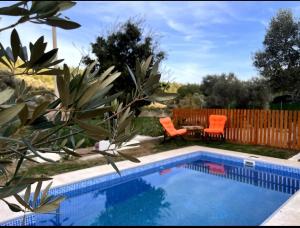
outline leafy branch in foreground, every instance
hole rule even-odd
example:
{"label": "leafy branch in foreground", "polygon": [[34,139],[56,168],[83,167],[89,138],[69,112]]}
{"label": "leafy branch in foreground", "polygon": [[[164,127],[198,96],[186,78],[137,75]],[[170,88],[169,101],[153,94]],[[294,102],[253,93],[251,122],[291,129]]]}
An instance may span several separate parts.
{"label": "leafy branch in foreground", "polygon": [[[46,43],[43,36],[33,43],[29,44],[29,55],[26,47],[22,46],[18,33],[15,29],[11,33],[11,46],[5,49],[0,42],[0,62],[3,66],[5,74],[13,77],[19,74],[32,75],[51,75],[56,78],[59,97],[49,92],[51,99],[38,104],[34,103],[34,97],[47,93],[47,91],[31,92],[24,81],[17,83],[16,88],[7,88],[0,92],[0,160],[0,200],[4,201],[13,212],[25,212],[47,213],[57,208],[63,197],[54,198],[47,195],[51,185],[45,188],[38,205],[37,198],[42,188],[42,182],[52,179],[48,177],[37,177],[23,176],[19,174],[21,169],[26,169],[25,163],[39,163],[39,160],[50,162],[55,162],[46,156],[46,153],[55,153],[61,156],[67,155],[77,157],[81,156],[75,151],[83,144],[82,140],[76,142],[74,136],[81,133],[85,134],[90,138],[96,140],[106,140],[115,145],[114,151],[94,151],[103,155],[116,171],[119,171],[113,160],[117,155],[134,162],[139,162],[139,160],[119,151],[123,143],[128,141],[136,134],[131,123],[134,116],[132,109],[137,102],[145,100],[150,101],[164,101],[174,97],[173,93],[165,95],[160,88],[159,62],[151,64],[152,59],[151,55],[147,60],[141,62],[136,61],[136,70],[128,69],[130,76],[129,80],[134,80],[135,86],[130,93],[126,94],[126,102],[120,102],[119,97],[124,93],[121,91],[114,94],[109,94],[114,82],[122,73],[114,71],[114,66],[109,67],[106,71],[100,74],[95,62],[87,66],[83,72],[72,72],[66,64],[57,67],[64,60],[56,60],[57,48],[46,52]],[[71,22],[60,21],[52,19],[60,10],[74,6],[73,2],[32,2],[30,9],[26,0],[8,7],[0,8],[0,14],[7,15],[22,16],[19,22],[12,26],[28,21],[35,23],[42,23],[66,29],[76,28],[71,26]],[[31,186],[37,182],[33,202],[30,201]],[[12,196],[17,200],[18,204],[10,203],[6,198]],[[90,120],[95,119],[99,120],[97,125],[91,124]],[[25,190],[24,197],[19,196]],[[72,146],[66,146],[69,141]]]}
{"label": "leafy branch in foreground", "polygon": [[67,9],[73,7],[76,3],[72,1],[32,1],[30,5],[30,1],[21,1],[17,3],[7,7],[0,8],[0,15],[15,16],[21,17],[13,24],[0,29],[0,32],[14,27],[20,24],[27,22],[31,22],[37,24],[45,24],[58,27],[64,29],[75,29],[81,26],[79,24],[70,20],[66,17],[62,18],[60,12]]}

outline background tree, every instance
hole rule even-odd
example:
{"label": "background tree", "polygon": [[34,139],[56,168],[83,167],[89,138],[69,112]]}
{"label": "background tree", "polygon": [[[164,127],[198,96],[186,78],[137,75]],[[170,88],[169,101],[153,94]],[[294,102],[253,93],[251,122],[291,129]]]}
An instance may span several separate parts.
{"label": "background tree", "polygon": [[178,98],[183,98],[188,95],[193,95],[195,93],[201,94],[201,86],[198,84],[189,83],[185,85],[183,85],[179,88],[178,88],[177,92],[178,94]]}
{"label": "background tree", "polygon": [[[115,29],[116,30],[105,36],[98,36],[95,43],[91,43],[92,51],[95,55],[99,64],[99,72],[102,73],[110,66],[114,65],[117,71],[121,72],[121,76],[114,82],[114,87],[111,91],[111,93],[115,93],[121,91],[125,92],[119,97],[125,101],[129,95],[128,95],[135,86],[134,82],[131,78],[127,66],[134,71],[136,71],[136,61],[148,58],[151,54],[154,58],[148,66],[152,67],[154,62],[163,60],[165,56],[165,52],[157,50],[156,42],[152,36],[143,34],[144,29],[141,23],[130,19]],[[149,104],[151,102],[143,101],[139,101],[131,108],[138,109],[142,106]],[[88,64],[93,61],[88,55],[84,59],[84,63]]]}
{"label": "background tree", "polygon": [[271,98],[271,94],[268,85],[264,79],[254,78],[250,80],[246,81],[242,81],[237,78],[234,74],[230,73],[228,75],[224,74],[218,75],[209,75],[203,78],[203,81],[201,85],[201,90],[205,96],[206,106],[210,108],[266,108]]}
{"label": "background tree", "polygon": [[269,103],[272,99],[272,95],[271,90],[267,83],[265,79],[259,78],[253,78],[251,79],[246,82],[245,81],[248,94],[247,95],[248,99],[247,100],[247,104],[248,108],[267,108],[269,107]]}
{"label": "background tree", "polygon": [[228,75],[224,74],[218,75],[209,75],[203,78],[203,80],[201,86],[203,93],[206,97],[206,103],[207,107],[212,108],[231,108],[236,107],[237,99],[235,99],[239,96],[239,92],[243,90],[239,88],[243,85],[233,73],[229,73]]}
{"label": "background tree", "polygon": [[177,97],[175,101],[175,107],[188,108],[188,107],[193,108],[202,108],[205,104],[205,99],[201,91],[201,87],[199,84],[189,83],[185,85],[181,85],[177,90]]}
{"label": "background tree", "polygon": [[256,52],[254,58],[254,65],[260,73],[270,84],[272,91],[276,93],[297,95],[299,93],[300,73],[300,37],[299,22],[293,16],[291,10],[279,10],[276,16],[272,18],[263,42],[263,50]]}

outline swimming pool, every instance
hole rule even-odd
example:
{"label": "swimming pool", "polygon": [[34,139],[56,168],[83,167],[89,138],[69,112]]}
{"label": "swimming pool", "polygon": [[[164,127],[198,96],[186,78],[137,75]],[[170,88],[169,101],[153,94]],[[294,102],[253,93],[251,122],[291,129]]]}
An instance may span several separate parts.
{"label": "swimming pool", "polygon": [[[244,159],[236,157],[204,152],[195,152],[189,154],[122,171],[121,178],[115,173],[74,183],[69,185],[52,189],[50,194],[59,195],[64,194],[67,198],[55,214],[39,215],[31,214],[26,217],[26,225],[44,225],[138,225],[259,225],[264,221],[299,189],[300,173],[299,169],[256,161],[255,167],[244,167]],[[21,218],[2,223],[2,225],[21,225]]]}

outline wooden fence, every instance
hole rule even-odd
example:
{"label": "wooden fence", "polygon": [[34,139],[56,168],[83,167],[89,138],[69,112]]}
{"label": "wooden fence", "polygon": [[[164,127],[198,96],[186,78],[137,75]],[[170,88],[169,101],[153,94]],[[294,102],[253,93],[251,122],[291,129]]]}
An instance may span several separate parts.
{"label": "wooden fence", "polygon": [[184,125],[201,125],[208,128],[208,121],[209,115],[214,114],[226,115],[228,117],[225,130],[225,139],[228,141],[245,144],[266,145],[281,148],[295,149],[300,149],[300,111],[275,110],[235,109],[173,109],[173,116],[174,122],[177,127]]}

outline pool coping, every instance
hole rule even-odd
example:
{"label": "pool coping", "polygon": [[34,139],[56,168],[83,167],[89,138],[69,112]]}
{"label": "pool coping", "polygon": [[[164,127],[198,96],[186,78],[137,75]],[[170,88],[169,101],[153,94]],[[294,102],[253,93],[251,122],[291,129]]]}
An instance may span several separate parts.
{"label": "pool coping", "polygon": [[[219,149],[200,146],[191,146],[187,147],[176,149],[150,155],[139,157],[140,163],[135,163],[128,161],[122,161],[116,163],[120,171],[145,165],[167,159],[188,154],[199,151],[199,153],[204,152],[210,152],[215,154],[226,155],[249,160],[260,161],[278,165],[282,165],[300,169],[300,162],[257,155]],[[286,225],[300,225],[300,190],[291,197],[279,208],[261,224],[261,226]],[[102,165],[100,166],[96,166],[91,168],[83,169],[66,173],[53,176],[53,184],[51,188],[65,186],[77,182],[114,173],[116,171],[109,165]],[[10,211],[5,203],[1,201],[0,204],[0,223],[23,216],[23,212],[14,213]],[[8,197],[7,201],[14,203],[17,201],[12,197]],[[36,189],[34,185],[32,189]],[[45,187],[46,183],[42,186]]]}

